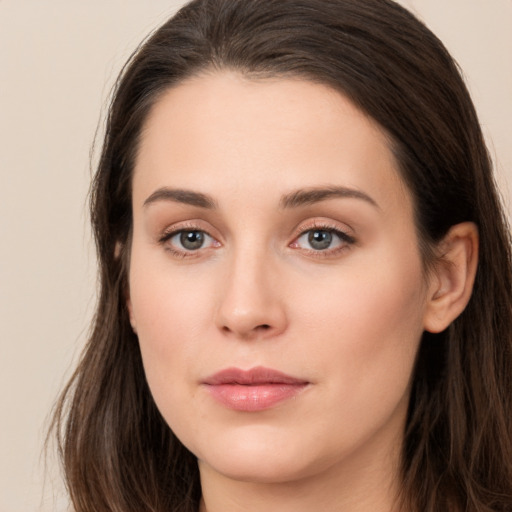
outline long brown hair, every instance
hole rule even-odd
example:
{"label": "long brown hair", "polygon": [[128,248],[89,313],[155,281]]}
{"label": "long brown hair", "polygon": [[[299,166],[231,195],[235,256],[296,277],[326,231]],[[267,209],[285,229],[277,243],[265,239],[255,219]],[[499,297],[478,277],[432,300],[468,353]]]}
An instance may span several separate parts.
{"label": "long brown hair", "polygon": [[452,225],[464,221],[476,222],[480,235],[480,258],[472,299],[463,314],[442,334],[424,334],[417,360],[402,453],[402,502],[406,510],[421,512],[483,512],[512,511],[512,277],[509,233],[493,180],[491,165],[474,108],[457,67],[440,41],[404,8],[389,0],[193,0],[151,36],[130,59],[117,82],[108,117],[103,148],[91,195],[91,213],[98,254],[101,289],[92,332],[78,367],[58,403],[54,419],[68,489],[76,512],[95,511],[141,512],[196,511],[201,496],[196,458],[181,444],[159,414],[146,383],[137,339],[131,330],[125,304],[132,220],[131,203],[131,179],[140,133],[148,112],[165,90],[191,76],[210,69],[234,69],[249,76],[293,76],[329,85],[343,93],[386,130],[401,173],[414,198],[417,229],[425,261],[432,257],[432,249]]}

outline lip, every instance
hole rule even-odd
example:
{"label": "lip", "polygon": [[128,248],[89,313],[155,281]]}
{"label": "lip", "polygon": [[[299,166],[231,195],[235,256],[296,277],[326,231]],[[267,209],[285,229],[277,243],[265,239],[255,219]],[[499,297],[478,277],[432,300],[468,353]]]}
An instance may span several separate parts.
{"label": "lip", "polygon": [[236,368],[227,368],[205,379],[202,383],[214,399],[230,409],[246,412],[256,412],[265,410],[295,396],[307,387],[310,383],[305,380],[288,375],[273,369],[262,367],[257,367],[247,370]]}

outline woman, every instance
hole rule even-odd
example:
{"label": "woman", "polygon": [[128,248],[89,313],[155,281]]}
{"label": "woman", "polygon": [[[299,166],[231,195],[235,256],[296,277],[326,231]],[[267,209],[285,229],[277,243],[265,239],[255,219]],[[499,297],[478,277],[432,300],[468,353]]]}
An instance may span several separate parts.
{"label": "woman", "polygon": [[79,366],[55,413],[65,472],[75,510],[164,511],[299,510],[358,511],[503,511],[512,509],[512,380],[510,239],[492,177],[490,162],[471,101],[455,64],[437,38],[408,12],[390,0],[195,0],[186,6],[146,41],[124,69],[113,98],[91,204],[101,272],[101,293],[91,338]]}

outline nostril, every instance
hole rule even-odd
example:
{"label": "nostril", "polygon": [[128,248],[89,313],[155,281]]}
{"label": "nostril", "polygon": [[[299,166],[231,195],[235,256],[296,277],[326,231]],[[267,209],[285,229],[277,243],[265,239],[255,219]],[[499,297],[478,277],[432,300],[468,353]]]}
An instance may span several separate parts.
{"label": "nostril", "polygon": [[258,324],[250,326],[244,325],[228,325],[230,324],[221,326],[222,332],[226,334],[234,334],[243,338],[251,338],[255,335],[266,333],[272,331],[273,327],[269,324]]}

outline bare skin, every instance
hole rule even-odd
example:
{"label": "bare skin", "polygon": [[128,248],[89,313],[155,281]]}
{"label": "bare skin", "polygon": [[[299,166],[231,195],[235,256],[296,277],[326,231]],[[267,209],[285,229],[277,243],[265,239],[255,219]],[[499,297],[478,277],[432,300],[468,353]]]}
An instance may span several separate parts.
{"label": "bare skin", "polygon": [[[423,330],[441,331],[462,311],[470,295],[476,265],[477,233],[471,224],[456,225],[443,243],[443,254],[453,265],[440,264],[435,272],[427,277],[418,245],[411,196],[400,177],[384,132],[342,95],[326,87],[300,80],[250,80],[235,73],[218,72],[195,77],[168,91],[156,104],[146,123],[137,160],[133,184],[134,227],[131,258],[129,306],[131,322],[138,335],[148,382],[159,410],[181,441],[198,457],[203,493],[201,512],[309,512],[314,509],[329,512],[394,512],[399,486],[398,466],[414,361]],[[297,390],[274,403],[268,401],[268,385],[259,390],[238,387],[226,401],[219,400],[209,379],[226,368],[244,371],[262,367],[288,375],[301,383]]]}

